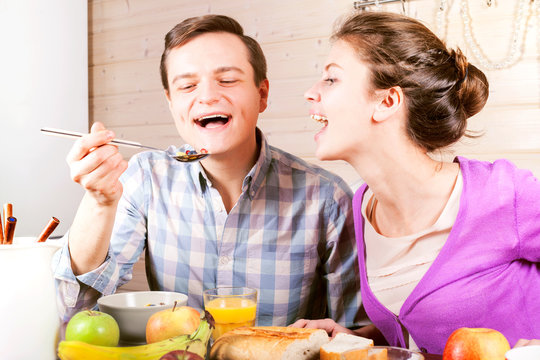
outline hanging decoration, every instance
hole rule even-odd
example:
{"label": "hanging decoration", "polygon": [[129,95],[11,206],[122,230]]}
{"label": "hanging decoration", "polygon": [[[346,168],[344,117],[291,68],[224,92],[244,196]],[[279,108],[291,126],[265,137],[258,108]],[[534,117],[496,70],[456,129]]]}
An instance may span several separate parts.
{"label": "hanging decoration", "polygon": [[[497,70],[507,68],[515,64],[523,55],[525,46],[524,46],[527,33],[527,19],[530,13],[536,18],[536,26],[540,30],[540,0],[516,0],[516,9],[514,23],[511,35],[508,53],[503,60],[497,62],[489,58],[479,44],[474,36],[472,22],[469,9],[469,0],[460,0],[460,13],[463,26],[463,31],[466,44],[481,67],[488,70]],[[441,0],[436,15],[436,32],[441,38],[445,39],[447,30],[445,25],[447,12],[449,11],[448,0]],[[486,5],[492,7],[492,0],[487,0]]]}
{"label": "hanging decoration", "polygon": [[446,13],[448,10],[448,4],[447,0],[440,0],[440,4],[438,9],[436,13],[436,32],[442,39],[446,39],[446,32],[445,19]]}

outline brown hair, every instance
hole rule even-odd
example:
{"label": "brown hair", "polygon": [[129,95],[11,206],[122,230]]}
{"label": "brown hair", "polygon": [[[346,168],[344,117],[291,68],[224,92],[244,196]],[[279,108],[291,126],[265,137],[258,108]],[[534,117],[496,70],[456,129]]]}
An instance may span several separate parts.
{"label": "brown hair", "polygon": [[267,68],[265,56],[260,46],[257,41],[243,33],[243,29],[237,21],[229,17],[221,15],[207,15],[203,16],[189,18],[178,24],[167,33],[165,37],[165,48],[161,56],[160,69],[162,83],[165,90],[169,90],[168,83],[166,61],[171,50],[184,44],[196,37],[205,33],[222,32],[230,33],[238,36],[247,47],[249,55],[249,61],[253,68],[254,72],[254,81],[257,86],[267,78]]}
{"label": "brown hair", "polygon": [[417,144],[429,152],[452,144],[466,134],[466,120],[480,111],[484,106],[488,97],[488,82],[483,72],[469,62],[459,49],[451,50],[434,34],[425,26],[415,19],[393,13],[364,11],[348,17],[333,34],[332,39],[347,41],[359,54],[360,58],[370,69],[373,90],[398,86],[403,90],[408,114],[407,132],[411,139]]}

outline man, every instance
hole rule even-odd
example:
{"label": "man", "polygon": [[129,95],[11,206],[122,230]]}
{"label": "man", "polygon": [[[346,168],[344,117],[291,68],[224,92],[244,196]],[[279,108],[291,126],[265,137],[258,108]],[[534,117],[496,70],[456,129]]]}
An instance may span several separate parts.
{"label": "man", "polygon": [[73,179],[85,188],[86,192],[68,236],[68,243],[57,255],[56,277],[65,320],[82,308],[94,306],[98,297],[116,292],[116,288],[130,280],[132,268],[145,248],[147,276],[151,290],[172,290],[188,294],[188,305],[202,309],[202,290],[219,286],[246,286],[259,289],[257,325],[287,325],[299,318],[331,317],[345,326],[356,325],[361,307],[356,249],[354,238],[350,190],[340,178],[269,145],[260,130],[256,127],[258,116],[267,106],[269,84],[266,75],[266,62],[258,42],[243,34],[241,26],[233,19],[223,16],[208,15],[183,21],[167,34],[161,62],[161,77],[170,109],[180,135],[196,150],[206,149],[211,155],[197,163],[179,163],[162,152],[144,152],[133,157],[128,166],[115,147],[107,144],[115,135],[99,123],[94,124],[91,131],[74,145],[67,158]]}

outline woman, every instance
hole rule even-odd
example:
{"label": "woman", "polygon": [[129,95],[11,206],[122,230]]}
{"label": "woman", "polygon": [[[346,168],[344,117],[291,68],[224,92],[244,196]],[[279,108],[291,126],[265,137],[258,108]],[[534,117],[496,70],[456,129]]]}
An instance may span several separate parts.
{"label": "woman", "polygon": [[[441,162],[428,154],[452,144],[466,134],[466,119],[481,111],[488,98],[488,82],[484,74],[467,60],[459,50],[450,50],[429,30],[416,20],[393,13],[361,12],[347,19],[333,35],[333,46],[322,78],[305,94],[311,105],[311,116],[325,125],[316,136],[318,158],[325,160],[345,160],[353,166],[366,183],[357,190],[353,201],[363,303],[370,318],[390,345],[414,348],[440,355],[451,332],[460,327],[487,327],[501,331],[513,346],[521,338],[540,338],[540,182],[528,171],[520,170],[504,159],[491,163],[458,157],[452,162]],[[325,328],[329,333],[352,332],[327,319],[312,321],[300,320],[292,326]],[[365,328],[356,334],[371,336]]]}

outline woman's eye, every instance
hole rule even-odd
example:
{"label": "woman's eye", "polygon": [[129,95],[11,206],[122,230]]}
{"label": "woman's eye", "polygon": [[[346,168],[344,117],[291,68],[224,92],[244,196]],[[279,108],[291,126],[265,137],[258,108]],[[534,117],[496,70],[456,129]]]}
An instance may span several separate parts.
{"label": "woman's eye", "polygon": [[331,85],[335,83],[336,81],[336,79],[335,78],[327,77],[329,78],[325,78],[323,81],[329,85]]}

